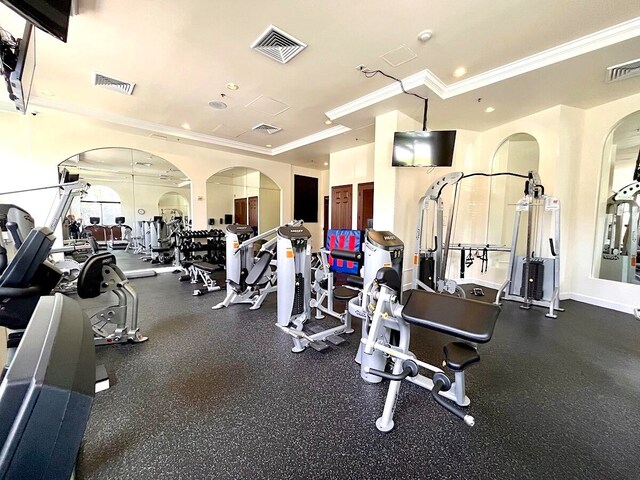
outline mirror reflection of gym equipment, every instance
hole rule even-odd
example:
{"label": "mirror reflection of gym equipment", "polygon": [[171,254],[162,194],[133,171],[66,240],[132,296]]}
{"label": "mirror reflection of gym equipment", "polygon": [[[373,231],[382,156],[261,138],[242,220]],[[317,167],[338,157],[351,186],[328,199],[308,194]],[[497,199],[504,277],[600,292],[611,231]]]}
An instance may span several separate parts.
{"label": "mirror reflection of gym equipment", "polygon": [[605,143],[602,172],[600,183],[599,223],[596,241],[601,247],[599,251],[595,252],[594,273],[597,278],[633,284],[640,284],[640,270],[638,263],[639,194],[640,190],[640,138],[637,133],[640,129],[640,111],[623,118],[609,135]]}
{"label": "mirror reflection of gym equipment", "polygon": [[[63,225],[63,238],[68,241],[76,237],[94,236],[100,249],[123,250],[114,253],[118,258],[118,262],[125,271],[139,270],[166,266],[170,255],[170,236],[174,233],[171,222],[178,217],[182,225],[188,225],[191,217],[190,198],[191,194],[190,181],[185,174],[168,161],[147,152],[126,148],[110,147],[86,151],[73,156],[60,163],[59,169],[64,169],[91,185],[88,192],[83,198],[74,200],[69,211],[69,215]],[[154,263],[141,263],[137,257],[140,253]]]}

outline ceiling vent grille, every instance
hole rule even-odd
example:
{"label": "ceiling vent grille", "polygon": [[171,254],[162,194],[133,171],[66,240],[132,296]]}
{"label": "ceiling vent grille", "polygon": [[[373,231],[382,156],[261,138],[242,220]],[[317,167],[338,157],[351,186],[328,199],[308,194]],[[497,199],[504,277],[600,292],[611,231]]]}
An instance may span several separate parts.
{"label": "ceiling vent grille", "polygon": [[252,128],[252,130],[269,134],[270,135],[280,132],[283,128],[264,123],[260,123],[262,124],[257,125]]}
{"label": "ceiling vent grille", "polygon": [[623,80],[634,77],[640,76],[640,59],[639,59],[610,67],[607,68],[607,72],[605,82],[608,83]]}
{"label": "ceiling vent grille", "polygon": [[119,80],[94,72],[93,75],[93,82],[95,86],[99,86],[105,88],[122,93],[128,95],[132,94],[135,87],[134,83]]}
{"label": "ceiling vent grille", "polygon": [[289,34],[272,25],[270,25],[251,46],[251,48],[273,59],[282,64],[286,64],[308,46],[307,45]]}

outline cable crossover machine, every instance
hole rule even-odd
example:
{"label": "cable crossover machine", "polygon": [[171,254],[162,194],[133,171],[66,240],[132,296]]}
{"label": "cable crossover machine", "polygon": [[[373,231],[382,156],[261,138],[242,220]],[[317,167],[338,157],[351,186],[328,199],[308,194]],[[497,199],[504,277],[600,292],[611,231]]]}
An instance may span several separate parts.
{"label": "cable crossover machine", "polygon": [[[508,172],[465,174],[461,172],[451,172],[435,180],[419,201],[413,269],[412,288],[466,297],[465,293],[455,280],[447,278],[449,251],[461,251],[459,278],[464,278],[466,268],[470,267],[476,258],[482,262],[481,271],[487,272],[489,252],[510,252],[507,278],[497,293],[495,303],[499,305],[501,298],[522,302],[521,308],[529,309],[532,305],[549,308],[548,317],[556,319],[555,310],[562,311],[559,307],[560,237],[560,203],[558,199],[544,194],[544,188],[537,173],[532,171],[525,175]],[[511,176],[525,179],[524,195],[517,203],[512,242],[511,246],[492,244],[452,243],[452,235],[458,204],[459,181],[476,176]],[[445,222],[443,192],[447,186],[454,186],[452,207],[448,215],[446,230]],[[521,222],[523,212],[526,216],[527,233],[524,255],[519,244]],[[433,234],[430,243],[425,242],[426,230],[431,225]],[[545,226],[549,226],[548,248],[543,240]],[[549,213],[553,217],[550,225],[544,222]]]}

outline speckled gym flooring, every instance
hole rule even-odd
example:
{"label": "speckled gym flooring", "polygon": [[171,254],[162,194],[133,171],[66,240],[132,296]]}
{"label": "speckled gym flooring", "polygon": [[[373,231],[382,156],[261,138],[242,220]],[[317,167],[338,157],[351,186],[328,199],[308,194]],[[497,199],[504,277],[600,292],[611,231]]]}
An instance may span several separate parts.
{"label": "speckled gym flooring", "polygon": [[[250,311],[242,304],[214,312],[210,307],[224,297],[223,291],[192,298],[192,285],[178,282],[176,275],[166,274],[133,282],[141,297],[140,328],[151,339],[143,344],[98,348],[98,361],[105,364],[116,385],[97,395],[78,461],[77,479],[379,479],[640,479],[640,322],[627,315],[571,301],[562,302],[566,310],[557,320],[546,319],[542,310],[523,311],[514,303],[505,304],[491,343],[480,346],[481,363],[469,369],[467,386],[476,427],[470,428],[435,404],[426,391],[407,383],[402,385],[392,433],[378,433],[374,422],[381,413],[387,386],[365,384],[359,377],[359,366],[353,361],[359,335],[359,323],[349,342],[321,354],[311,349],[300,354],[291,353],[292,340],[276,327],[276,297],[270,296],[259,311]],[[439,363],[447,337],[413,327],[412,348],[419,358]]]}

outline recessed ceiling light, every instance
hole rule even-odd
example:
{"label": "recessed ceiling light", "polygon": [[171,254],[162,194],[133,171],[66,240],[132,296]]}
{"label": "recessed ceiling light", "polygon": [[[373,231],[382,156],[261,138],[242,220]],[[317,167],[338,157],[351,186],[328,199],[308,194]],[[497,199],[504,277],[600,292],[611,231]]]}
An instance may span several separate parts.
{"label": "recessed ceiling light", "polygon": [[183,129],[190,130],[190,125],[187,123],[183,123],[181,126]]}
{"label": "recessed ceiling light", "polygon": [[266,147],[270,148],[273,146],[270,144],[266,144]]}
{"label": "recessed ceiling light", "polygon": [[227,83],[226,86],[226,88],[230,90],[234,90],[234,91],[239,89],[239,86],[237,84],[233,83]]}
{"label": "recessed ceiling light", "polygon": [[495,108],[493,107],[487,107],[485,110],[486,113],[491,113],[495,111]]}
{"label": "recessed ceiling light", "polygon": [[40,94],[41,93],[44,96],[50,97],[55,96],[55,93],[49,90],[41,90]]}
{"label": "recessed ceiling light", "polygon": [[328,162],[324,162],[324,165],[327,166],[330,164]]}
{"label": "recessed ceiling light", "polygon": [[327,125],[331,125],[333,122],[330,120],[326,120],[325,123]]}
{"label": "recessed ceiling light", "polygon": [[212,108],[215,109],[219,109],[219,110],[228,108],[227,107],[227,104],[221,101],[211,101],[207,104]]}
{"label": "recessed ceiling light", "polygon": [[417,37],[421,42],[426,42],[430,40],[432,38],[433,32],[429,30],[424,30],[420,32]]}
{"label": "recessed ceiling light", "polygon": [[465,75],[466,75],[467,71],[465,67],[459,67],[454,70],[453,75],[455,78],[459,78]]}

